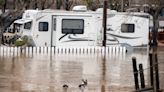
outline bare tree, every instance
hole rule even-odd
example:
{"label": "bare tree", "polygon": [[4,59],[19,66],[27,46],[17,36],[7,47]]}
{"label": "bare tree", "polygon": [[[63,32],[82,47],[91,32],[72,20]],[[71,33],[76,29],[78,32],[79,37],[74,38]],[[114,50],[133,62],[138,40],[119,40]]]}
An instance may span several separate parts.
{"label": "bare tree", "polygon": [[28,1],[29,3],[29,0],[25,1],[27,0],[15,0],[14,4],[15,2],[14,6],[16,10],[21,10],[26,9],[28,5],[27,2]]}
{"label": "bare tree", "polygon": [[163,5],[164,1],[162,0],[153,0],[149,2],[150,9],[148,13],[150,13],[153,17],[153,24],[154,26],[152,30],[153,33],[152,38],[154,47],[155,46],[159,45],[157,44],[158,40],[157,42],[158,38],[158,34],[159,22],[159,18],[158,20],[161,11],[164,7],[164,3]]}
{"label": "bare tree", "polygon": [[13,0],[13,9],[16,9],[16,1],[18,0]]}
{"label": "bare tree", "polygon": [[[0,46],[2,42],[2,35],[4,28],[3,23],[3,19],[1,15],[0,18]],[[2,10],[2,13],[5,13],[6,1],[7,0],[0,0],[0,6]]]}
{"label": "bare tree", "polygon": [[44,10],[45,8],[45,4],[46,0],[41,0],[40,3],[41,1],[40,6],[41,4],[41,10]]}
{"label": "bare tree", "polygon": [[33,0],[32,4],[33,2],[33,9],[37,9],[38,8],[38,4],[37,0]]}
{"label": "bare tree", "polygon": [[0,8],[2,9],[2,13],[5,13],[6,7],[6,0],[0,0]]}
{"label": "bare tree", "polygon": [[60,9],[62,4],[62,0],[56,0],[56,9]]}
{"label": "bare tree", "polygon": [[101,0],[84,0],[83,3],[85,6],[86,4],[89,9],[94,11],[101,6],[101,3],[100,2]]}
{"label": "bare tree", "polygon": [[52,8],[53,4],[55,3],[54,0],[46,0],[45,4],[45,8],[50,9],[48,8]]}
{"label": "bare tree", "polygon": [[66,10],[70,10],[71,6],[73,5],[73,1],[71,0],[63,0],[63,8]]}

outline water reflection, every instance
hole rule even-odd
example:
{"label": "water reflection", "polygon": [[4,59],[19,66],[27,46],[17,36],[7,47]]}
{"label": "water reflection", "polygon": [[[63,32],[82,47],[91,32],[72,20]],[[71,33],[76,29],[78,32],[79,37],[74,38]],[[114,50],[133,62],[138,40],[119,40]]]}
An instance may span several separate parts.
{"label": "water reflection", "polygon": [[47,54],[31,54],[27,55],[25,54],[17,55],[9,54],[11,55],[5,54],[1,54],[0,59],[0,92],[64,92],[67,91],[62,88],[65,83],[66,84],[70,87],[66,90],[69,92],[83,92],[79,89],[78,85],[82,83],[82,79],[87,79],[88,83],[89,84],[85,87],[84,92],[114,92],[112,91],[119,92],[130,92],[132,91],[134,87],[131,58],[134,56],[137,58],[138,64],[143,63],[143,67],[147,69],[147,56],[145,51],[142,50],[138,51],[133,52],[135,53],[125,54],[121,53],[121,54],[116,53],[114,54],[106,54],[104,59],[104,55],[100,54],[57,54],[53,55]]}

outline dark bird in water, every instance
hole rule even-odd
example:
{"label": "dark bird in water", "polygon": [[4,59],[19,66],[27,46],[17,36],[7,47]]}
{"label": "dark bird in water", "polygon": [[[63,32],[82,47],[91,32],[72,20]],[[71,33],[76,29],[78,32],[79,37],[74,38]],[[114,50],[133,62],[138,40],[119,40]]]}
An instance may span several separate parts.
{"label": "dark bird in water", "polygon": [[87,86],[88,83],[87,80],[82,79],[83,84]]}
{"label": "dark bird in water", "polygon": [[85,85],[86,87],[88,83],[87,80],[82,79],[83,84],[82,82],[79,86],[80,89],[84,89],[85,87]]}
{"label": "dark bird in water", "polygon": [[69,86],[66,84],[64,84],[63,87],[64,89],[68,89]]}

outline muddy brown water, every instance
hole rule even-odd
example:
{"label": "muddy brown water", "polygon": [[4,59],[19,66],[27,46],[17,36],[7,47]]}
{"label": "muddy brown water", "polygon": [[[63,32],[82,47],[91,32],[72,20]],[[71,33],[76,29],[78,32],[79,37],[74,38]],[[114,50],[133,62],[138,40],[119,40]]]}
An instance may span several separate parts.
{"label": "muddy brown water", "polygon": [[[134,90],[134,82],[132,66],[132,62],[131,58],[135,56],[137,59],[137,64],[142,63],[144,68],[144,69],[148,68],[148,58],[147,51],[140,49],[141,50],[137,50],[132,53],[119,53],[103,55],[104,54],[56,54],[52,55],[44,54],[34,54],[28,55],[22,54],[18,56],[17,55],[13,55],[1,54],[0,57],[0,92],[130,92]],[[83,90],[79,88],[79,85],[83,83],[82,80],[83,79],[87,80],[88,83]],[[146,70],[145,73],[146,84],[148,80],[148,74]],[[64,84],[68,85],[68,89],[64,89],[63,86]]]}

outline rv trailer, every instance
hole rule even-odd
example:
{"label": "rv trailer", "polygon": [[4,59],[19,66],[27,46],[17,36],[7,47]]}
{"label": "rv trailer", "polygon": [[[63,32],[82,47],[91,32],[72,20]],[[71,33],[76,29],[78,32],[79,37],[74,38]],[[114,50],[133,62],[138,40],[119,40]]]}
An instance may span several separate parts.
{"label": "rv trailer", "polygon": [[[23,15],[22,19],[19,19],[14,22],[14,27],[17,33],[21,38],[25,36],[28,37],[28,44],[31,46],[44,46],[69,47],[73,47],[98,46],[102,46],[103,34],[103,28],[102,24],[103,16],[103,12],[101,8],[96,11],[89,11],[83,8],[83,9],[77,7],[71,11],[57,10],[52,10],[48,9],[44,10],[26,10]],[[149,23],[149,14],[137,12],[117,12],[112,10],[108,10],[107,15],[107,27],[106,34],[107,38],[106,43],[107,46],[119,45],[124,46],[126,45],[131,46],[146,46],[148,45]]]}

